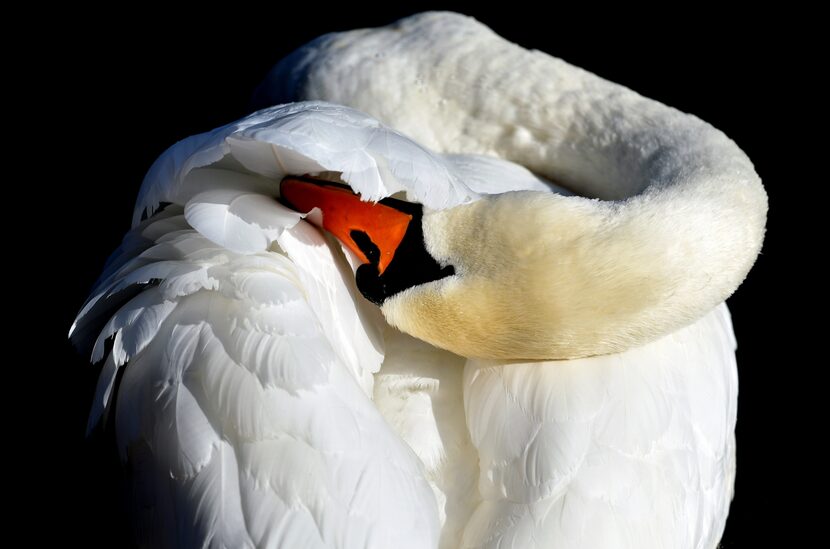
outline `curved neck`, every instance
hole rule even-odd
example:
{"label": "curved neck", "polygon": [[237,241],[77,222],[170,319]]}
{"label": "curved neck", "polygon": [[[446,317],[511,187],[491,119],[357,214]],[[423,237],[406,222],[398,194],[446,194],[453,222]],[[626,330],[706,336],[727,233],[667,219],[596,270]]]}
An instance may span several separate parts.
{"label": "curved neck", "polygon": [[320,99],[348,105],[364,111],[432,149],[442,152],[491,154],[516,162],[585,196],[601,199],[592,201],[577,197],[553,197],[547,213],[552,216],[577,215],[581,241],[592,243],[583,256],[597,256],[581,264],[602,271],[615,270],[613,279],[626,287],[652,279],[661,281],[658,300],[627,321],[649,324],[648,337],[655,337],[702,315],[733,292],[751,268],[762,244],[768,198],[749,159],[728,137],[706,123],[545,54],[511,44],[471,18],[449,13],[426,13],[403,20],[390,27],[331,35],[313,42],[278,65],[273,72],[275,100]]}

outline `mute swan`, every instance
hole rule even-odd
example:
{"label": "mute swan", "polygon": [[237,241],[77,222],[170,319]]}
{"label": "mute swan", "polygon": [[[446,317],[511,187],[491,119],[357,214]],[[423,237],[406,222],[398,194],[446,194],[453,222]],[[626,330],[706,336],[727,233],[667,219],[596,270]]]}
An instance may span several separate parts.
{"label": "mute swan", "polygon": [[[421,14],[384,29],[327,35],[277,65],[265,88],[281,104],[169,149],[149,171],[136,206],[135,226],[111,261],[72,330],[73,339],[94,339],[93,360],[105,360],[90,424],[109,411],[118,370],[124,367],[114,412],[119,448],[135,475],[136,516],[145,544],[156,546],[371,547],[716,547],[726,517],[734,475],[735,367],[729,314],[721,303],[745,277],[761,245],[767,197],[747,158],[730,140],[708,125],[542,54],[511,46],[471,19],[451,14]],[[354,284],[364,262],[386,272],[398,256],[396,239],[383,239],[369,226],[364,238],[330,228],[343,243],[313,227],[336,218],[314,192],[342,181],[367,201],[393,197],[422,205],[422,244],[401,285],[377,291],[377,281]],[[603,201],[571,196],[544,177]],[[323,186],[296,178],[311,173]]]}

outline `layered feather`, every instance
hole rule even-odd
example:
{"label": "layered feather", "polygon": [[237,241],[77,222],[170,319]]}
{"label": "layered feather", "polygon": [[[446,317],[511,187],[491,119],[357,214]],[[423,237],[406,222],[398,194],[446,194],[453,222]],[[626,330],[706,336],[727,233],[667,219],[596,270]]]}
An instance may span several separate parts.
{"label": "layered feather", "polygon": [[[104,327],[99,340],[113,339],[108,350],[99,342],[95,356],[107,354],[91,419],[93,423],[111,403],[116,369],[127,364],[118,391],[116,426],[119,448],[135,482],[134,500],[143,542],[155,546],[252,546],[420,547],[433,545],[439,530],[434,496],[416,456],[389,428],[367,396],[373,372],[378,369],[383,356],[371,334],[377,320],[359,312],[350,289],[349,269],[339,251],[312,227],[304,223],[284,231],[270,251],[241,255],[219,246],[193,230],[177,230],[164,236],[104,280],[85,311],[89,312],[127,284],[151,284],[116,311]],[[300,272],[304,266],[320,267],[321,273]],[[84,330],[87,316],[80,316],[77,329]],[[152,221],[138,230],[152,233]]]}
{"label": "layered feather", "polygon": [[561,362],[505,364],[471,360],[465,368],[464,401],[472,440],[478,450],[480,469],[479,489],[483,500],[466,526],[463,548],[540,547],[550,543],[569,548],[644,548],[673,547],[714,549],[722,535],[731,498],[735,471],[734,431],[737,407],[737,375],[729,314],[724,304],[693,325],[646,346],[613,355]]}
{"label": "layered feather", "polygon": [[[221,220],[262,228],[262,237],[249,235],[237,245],[262,249],[275,228],[270,224],[291,225],[289,214],[268,210],[265,203],[250,204],[243,214],[232,207],[232,203],[258,190],[269,196],[277,196],[277,182],[287,175],[326,172],[335,172],[366,200],[377,200],[400,193],[431,208],[442,209],[469,202],[484,194],[516,190],[547,190],[555,187],[519,165],[496,158],[477,155],[443,155],[435,153],[363,113],[347,107],[319,102],[303,102],[268,108],[214,131],[184,139],[166,151],[150,168],[138,197],[134,217],[134,226],[145,216],[154,213],[160,203],[190,204],[188,220],[196,223],[205,216],[216,219],[205,211],[221,204]],[[210,166],[220,170],[236,170],[244,174],[223,175],[219,170],[206,174],[193,174],[194,170]],[[211,190],[207,196],[196,196]]]}

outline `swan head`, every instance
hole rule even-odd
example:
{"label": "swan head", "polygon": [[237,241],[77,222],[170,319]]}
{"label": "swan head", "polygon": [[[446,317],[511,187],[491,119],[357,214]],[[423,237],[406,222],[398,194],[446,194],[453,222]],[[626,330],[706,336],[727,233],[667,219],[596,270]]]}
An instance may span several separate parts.
{"label": "swan head", "polygon": [[423,205],[388,197],[377,202],[364,201],[345,184],[318,178],[293,176],[282,179],[280,193],[283,201],[293,209],[309,214],[308,219],[318,226],[330,232],[352,251],[361,263],[355,271],[355,283],[364,297],[382,307],[392,297],[411,288],[441,280],[456,275],[453,264],[439,264],[426,248],[423,230]]}
{"label": "swan head", "polygon": [[[676,290],[674,269],[685,267],[665,254],[653,254],[653,248],[670,249],[667,241],[646,246],[638,240],[638,232],[648,229],[599,205],[598,201],[534,191],[522,191],[486,196],[476,201],[440,211],[390,197],[377,202],[363,201],[345,185],[307,177],[287,177],[281,184],[282,200],[301,213],[315,210],[310,220],[338,238],[361,262],[355,273],[357,287],[366,298],[377,304],[390,324],[425,341],[464,356],[497,359],[560,359],[616,352],[651,339],[665,331],[679,317],[676,304],[667,306],[667,296]],[[628,238],[632,246],[619,245]]]}

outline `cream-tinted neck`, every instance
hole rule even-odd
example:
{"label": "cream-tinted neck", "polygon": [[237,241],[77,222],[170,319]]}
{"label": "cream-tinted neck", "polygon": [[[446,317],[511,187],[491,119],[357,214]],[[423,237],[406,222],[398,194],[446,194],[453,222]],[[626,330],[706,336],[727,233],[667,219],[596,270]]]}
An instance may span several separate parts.
{"label": "cream-tinted neck", "polygon": [[[535,192],[517,192],[485,198],[475,203],[425,215],[424,230],[428,250],[437,260],[455,265],[458,276],[414,288],[387,301],[382,310],[392,325],[439,346],[465,356],[507,359],[541,359],[570,358],[617,352],[653,340],[698,318],[729,295],[751,267],[761,241],[762,220],[748,218],[764,215],[751,194],[733,193],[713,203],[706,199],[715,191],[703,187],[697,192],[675,189],[643,195],[621,202],[607,202]],[[702,187],[717,186],[701,182]]]}

